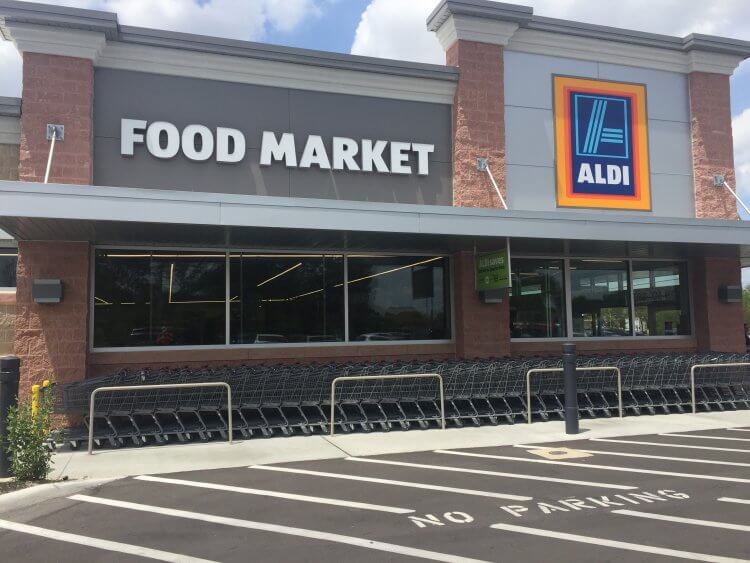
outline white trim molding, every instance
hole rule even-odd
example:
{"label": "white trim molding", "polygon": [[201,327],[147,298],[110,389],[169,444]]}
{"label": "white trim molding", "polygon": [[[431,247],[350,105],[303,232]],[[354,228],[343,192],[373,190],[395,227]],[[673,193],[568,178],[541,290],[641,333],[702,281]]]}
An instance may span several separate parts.
{"label": "white trim molding", "polygon": [[736,55],[698,51],[685,52],[673,50],[592,38],[528,29],[519,29],[508,42],[507,50],[535,54],[569,58],[597,62],[615,64],[675,72],[685,74],[696,71],[717,73],[731,75],[744,57]]}
{"label": "white trim molding", "polygon": [[444,22],[436,31],[436,35],[445,51],[459,39],[505,46],[519,27],[518,23],[483,19],[477,17],[453,15]]}
{"label": "white trim molding", "polygon": [[29,24],[5,24],[4,31],[14,43],[19,53],[29,52],[74,57],[88,59],[95,62],[105,45],[106,39],[104,33],[69,29],[57,29],[45,26]]}
{"label": "white trim molding", "polygon": [[17,117],[5,116],[0,115],[0,144],[16,145],[20,145],[21,132],[20,127],[20,118]]}
{"label": "white trim molding", "polygon": [[223,55],[169,48],[159,48],[116,42],[108,42],[97,62],[97,67],[148,72],[159,74],[308,90],[447,104],[452,104],[456,83],[452,81],[322,67],[302,64]]}

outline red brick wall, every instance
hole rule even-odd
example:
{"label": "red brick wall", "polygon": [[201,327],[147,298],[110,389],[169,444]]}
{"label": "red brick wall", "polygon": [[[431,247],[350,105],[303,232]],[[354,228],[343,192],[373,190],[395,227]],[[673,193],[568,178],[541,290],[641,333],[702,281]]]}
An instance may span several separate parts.
{"label": "red brick wall", "polygon": [[460,74],[454,99],[453,118],[454,141],[453,154],[454,177],[453,196],[454,205],[465,207],[501,207],[501,203],[486,173],[476,171],[476,157],[489,157],[490,170],[505,198],[504,75],[502,46],[459,40],[449,48],[446,54],[447,65],[459,67]]}
{"label": "red brick wall", "polygon": [[692,150],[695,179],[695,197],[696,217],[705,218],[738,219],[736,201],[726,188],[718,188],[713,185],[713,174],[723,174],[731,187],[736,187],[733,154],[733,142],[731,120],[729,77],[721,74],[694,72],[689,75],[689,90],[691,114]]}
{"label": "red brick wall", "polygon": [[[85,379],[87,365],[89,272],[89,244],[77,242],[20,241],[17,277],[17,307],[15,352],[22,360],[21,392],[28,393],[31,384],[51,377],[61,383]],[[25,181],[43,182],[50,146],[46,138],[46,123],[65,125],[65,140],[56,144],[49,182],[91,185],[93,178],[92,120],[93,106],[93,65],[90,60],[32,53],[23,53],[23,90],[19,179]],[[63,302],[59,304],[39,305],[33,303],[31,292],[33,279],[60,278],[63,283]]]}
{"label": "red brick wall", "polygon": [[455,326],[457,355],[462,358],[489,357],[505,356],[509,354],[509,314],[507,294],[501,304],[488,304],[481,302],[479,295],[475,288],[474,255],[471,251],[455,253],[453,268],[454,274]]}
{"label": "red brick wall", "polygon": [[[21,242],[19,244],[18,274],[16,300],[16,335],[14,353],[22,359],[21,390],[24,394],[29,392],[31,385],[52,377],[58,384],[84,379],[87,364],[89,276],[89,243],[69,242]],[[63,299],[61,304],[34,304],[32,297],[32,285],[33,279],[60,278],[63,284]]]}
{"label": "red brick wall", "polygon": [[86,59],[31,53],[23,53],[23,87],[19,176],[21,180],[42,182],[44,178],[50,144],[46,139],[46,123],[61,124],[65,126],[65,140],[56,144],[49,182],[92,185],[93,177],[93,145],[92,141],[93,105],[93,62]]}
{"label": "red brick wall", "polygon": [[741,271],[739,258],[700,258],[693,261],[693,300],[695,327],[698,349],[702,351],[727,352],[745,352],[745,346],[743,325],[744,319],[742,303],[723,303],[719,301],[718,292],[721,285],[741,285]]}

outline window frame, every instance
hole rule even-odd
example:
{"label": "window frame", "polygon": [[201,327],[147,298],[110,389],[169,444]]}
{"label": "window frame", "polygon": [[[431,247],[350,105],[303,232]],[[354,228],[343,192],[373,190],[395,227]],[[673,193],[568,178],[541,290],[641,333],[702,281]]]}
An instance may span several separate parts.
{"label": "window frame", "polygon": [[[514,258],[523,259],[562,259],[564,266],[564,284],[566,311],[566,325],[568,337],[511,338],[510,341],[515,343],[532,342],[564,342],[568,341],[587,342],[613,341],[670,340],[682,340],[695,338],[695,326],[692,284],[692,265],[689,259],[681,258],[638,258],[615,256],[600,257],[583,255],[565,256],[522,254],[514,255],[511,251],[511,265]],[[573,332],[572,297],[571,285],[570,264],[571,260],[600,260],[623,261],[627,264],[629,292],[631,334],[626,336],[576,337],[572,336]],[[677,262],[686,264],[686,270],[690,324],[690,334],[682,335],[660,335],[638,336],[634,334],[635,303],[632,279],[634,262],[668,262],[672,263]]]}
{"label": "window frame", "polygon": [[[380,346],[414,346],[436,344],[455,344],[455,304],[454,281],[454,261],[450,253],[436,253],[393,251],[346,251],[338,249],[317,249],[313,251],[305,249],[230,248],[155,246],[101,245],[92,245],[90,259],[90,285],[91,289],[89,301],[89,352],[94,353],[129,352],[152,352],[173,350],[217,350],[250,349],[309,348]],[[295,254],[315,256],[334,255],[343,256],[345,287],[348,283],[348,259],[349,255],[364,256],[396,256],[437,257],[446,258],[448,263],[448,311],[450,315],[449,329],[451,337],[447,339],[388,341],[349,341],[349,292],[344,290],[344,328],[345,340],[341,342],[306,342],[247,344],[230,344],[230,255],[239,253],[266,254],[270,255]],[[96,253],[101,250],[137,251],[148,252],[208,252],[225,254],[225,343],[209,345],[132,346],[128,347],[94,347],[95,312],[95,275]]]}
{"label": "window frame", "polygon": [[[16,258],[16,267],[17,269],[18,257],[18,248],[13,246],[0,246],[0,254],[14,254]],[[7,293],[15,293],[17,290],[17,286],[4,286],[0,285],[0,292]]]}

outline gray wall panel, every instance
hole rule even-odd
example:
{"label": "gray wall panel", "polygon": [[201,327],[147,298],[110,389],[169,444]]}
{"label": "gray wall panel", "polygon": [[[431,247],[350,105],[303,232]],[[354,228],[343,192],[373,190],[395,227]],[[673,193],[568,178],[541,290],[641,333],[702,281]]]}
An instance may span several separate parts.
{"label": "gray wall panel", "polygon": [[597,77],[597,63],[584,61],[509,51],[505,50],[504,54],[505,80],[504,88],[506,105],[552,109],[552,91],[551,74],[557,74],[593,78]]}
{"label": "gray wall panel", "polygon": [[693,176],[662,174],[651,174],[652,202],[655,215],[670,217],[695,217],[695,205]]}
{"label": "gray wall panel", "polygon": [[[239,194],[305,197],[391,202],[409,202],[442,205],[452,205],[451,126],[451,105],[306,91],[97,68],[95,75],[94,130],[94,183],[100,185]],[[294,133],[299,155],[309,134],[322,135],[330,152],[330,136],[348,136],[358,141],[362,138],[433,143],[436,151],[430,156],[430,174],[425,177],[417,177],[415,161],[412,176],[353,172],[288,169],[281,162],[265,168],[259,165],[260,142],[263,130]],[[121,157],[119,145],[121,118],[170,121],[180,128],[195,123],[214,129],[218,126],[237,128],[245,134],[248,150],[244,160],[236,164],[220,164],[212,160],[199,163],[188,160],[181,153],[171,160],[160,160],[151,156],[143,145],[136,146],[134,157]]]}
{"label": "gray wall panel", "polygon": [[679,73],[600,63],[599,68],[599,79],[646,84],[647,94],[648,118],[655,119],[689,122],[690,118],[689,102],[687,84],[687,76]]}
{"label": "gray wall panel", "polygon": [[671,121],[649,120],[650,169],[652,173],[680,174],[692,176],[693,170],[691,146],[692,146],[690,124]]}
{"label": "gray wall panel", "polygon": [[[386,176],[381,174],[363,174],[355,172],[341,172],[334,174],[330,172],[316,169],[306,170],[291,169],[291,197],[298,197],[333,199],[344,199],[356,201],[384,201],[404,203],[439,205],[452,199],[451,164],[437,162],[431,165],[434,176],[443,180],[438,184],[433,180],[415,175]],[[342,186],[344,182],[350,187],[344,195]],[[358,176],[350,180],[349,176]],[[379,199],[373,198],[376,193]]]}
{"label": "gray wall panel", "polygon": [[[650,167],[652,175],[652,215],[675,217],[695,217],[688,90],[686,76],[675,73],[506,51],[505,55],[505,71],[506,180],[508,195],[508,204],[512,209],[548,211],[557,209],[556,202],[554,170],[554,131],[552,105],[552,77],[555,74],[646,84],[649,122]],[[597,210],[602,213],[643,214],[639,211]],[[561,212],[576,211],[571,209],[559,208]]]}
{"label": "gray wall panel", "polygon": [[552,112],[548,110],[508,106],[505,111],[506,139],[506,163],[515,164],[541,166],[552,166],[554,161],[554,126],[552,116]]}

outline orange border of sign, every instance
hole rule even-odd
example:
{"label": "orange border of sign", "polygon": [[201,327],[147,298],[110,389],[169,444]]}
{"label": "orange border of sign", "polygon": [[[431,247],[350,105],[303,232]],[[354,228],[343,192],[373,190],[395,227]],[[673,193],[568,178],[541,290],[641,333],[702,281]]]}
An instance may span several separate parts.
{"label": "orange border of sign", "polygon": [[[555,137],[555,154],[557,207],[599,208],[650,211],[651,207],[648,138],[648,125],[646,107],[646,87],[641,84],[623,83],[563,76],[553,76],[553,85]],[[634,195],[586,194],[574,194],[572,190],[572,151],[570,130],[571,124],[570,90],[588,93],[622,96],[631,98],[632,115],[633,165]]]}

